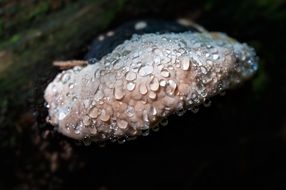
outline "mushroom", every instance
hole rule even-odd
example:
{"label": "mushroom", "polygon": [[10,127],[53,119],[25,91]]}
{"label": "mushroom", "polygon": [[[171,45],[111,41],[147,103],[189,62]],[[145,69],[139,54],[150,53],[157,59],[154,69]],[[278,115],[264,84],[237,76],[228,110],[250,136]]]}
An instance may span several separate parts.
{"label": "mushroom", "polygon": [[189,31],[180,33],[152,34],[135,35],[130,39],[119,45],[110,53],[98,60],[89,60],[96,63],[85,66],[76,66],[71,69],[65,70],[58,74],[52,82],[48,84],[44,94],[49,113],[48,122],[57,127],[58,131],[64,135],[78,140],[89,139],[96,141],[115,140],[136,137],[143,134],[146,130],[154,128],[169,115],[175,113],[183,113],[187,108],[196,112],[197,106],[203,103],[211,97],[225,90],[236,86],[252,76],[257,70],[258,62],[254,49],[243,43],[240,43],[224,34],[207,32],[198,33]]}

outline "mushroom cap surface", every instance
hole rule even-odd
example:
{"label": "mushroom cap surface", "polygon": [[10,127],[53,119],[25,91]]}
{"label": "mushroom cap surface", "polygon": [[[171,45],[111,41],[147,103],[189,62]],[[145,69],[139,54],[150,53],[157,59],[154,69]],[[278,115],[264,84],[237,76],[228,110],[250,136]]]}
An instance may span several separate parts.
{"label": "mushroom cap surface", "polygon": [[169,115],[202,104],[205,100],[250,78],[256,72],[258,65],[254,49],[243,43],[242,44],[222,33],[210,33],[185,32],[177,33],[133,35],[131,39],[119,45],[111,52],[98,61],[85,67],[76,67],[59,73],[47,87],[45,91],[44,97],[48,105],[49,113],[48,122],[57,127],[59,132],[71,138],[81,140],[85,138],[90,138],[95,141],[100,141],[140,136],[146,130],[154,128],[160,121]]}

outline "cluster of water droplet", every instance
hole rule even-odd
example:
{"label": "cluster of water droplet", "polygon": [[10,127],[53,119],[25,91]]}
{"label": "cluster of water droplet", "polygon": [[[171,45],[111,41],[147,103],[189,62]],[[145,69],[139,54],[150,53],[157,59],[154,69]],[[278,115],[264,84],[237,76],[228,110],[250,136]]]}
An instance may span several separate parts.
{"label": "cluster of water droplet", "polygon": [[187,32],[178,34],[146,34],[141,36],[135,35],[129,40],[120,45],[111,53],[99,60],[89,60],[96,63],[83,67],[77,67],[62,72],[50,83],[45,92],[45,98],[48,104],[49,112],[49,122],[57,126],[60,132],[75,139],[84,140],[86,145],[93,141],[102,141],[107,140],[123,142],[127,139],[131,139],[139,135],[147,135],[150,129],[157,130],[158,123],[167,124],[166,117],[174,112],[181,117],[188,109],[196,113],[200,104],[204,103],[205,106],[210,106],[210,97],[250,77],[257,69],[257,62],[254,50],[245,44],[241,44],[220,33],[197,33]]}

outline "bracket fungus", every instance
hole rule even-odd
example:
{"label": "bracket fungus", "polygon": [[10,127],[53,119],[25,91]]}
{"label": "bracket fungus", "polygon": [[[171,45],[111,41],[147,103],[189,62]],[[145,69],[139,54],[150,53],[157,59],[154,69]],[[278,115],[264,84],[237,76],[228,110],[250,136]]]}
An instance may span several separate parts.
{"label": "bracket fungus", "polygon": [[196,107],[211,97],[248,79],[256,72],[258,66],[257,59],[254,49],[229,37],[223,33],[199,32],[188,31],[186,32],[161,34],[157,33],[138,35],[133,35],[131,39],[125,41],[119,45],[110,53],[104,56],[99,60],[92,59],[87,62],[87,66],[76,66],[71,69],[65,70],[58,74],[55,78],[47,87],[44,95],[49,113],[48,122],[57,127],[59,132],[74,139],[83,140],[87,138],[94,141],[117,140],[121,138],[130,138],[144,135],[144,131],[154,128],[161,122],[165,123],[164,119],[169,115],[175,113],[182,113],[188,109],[196,111]]}

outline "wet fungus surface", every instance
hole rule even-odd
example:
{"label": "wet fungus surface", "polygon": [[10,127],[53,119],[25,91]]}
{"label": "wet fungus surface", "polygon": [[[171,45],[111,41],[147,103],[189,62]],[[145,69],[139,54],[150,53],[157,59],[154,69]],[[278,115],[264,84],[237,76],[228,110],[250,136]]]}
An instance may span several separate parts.
{"label": "wet fungus surface", "polygon": [[[135,35],[116,46],[114,50],[99,59],[89,59],[86,66],[76,66],[71,69],[65,70],[58,74],[55,78],[46,88],[44,97],[46,101],[49,112],[48,122],[57,127],[59,132],[71,138],[79,140],[88,139],[94,141],[129,139],[145,134],[150,129],[155,129],[159,123],[166,125],[166,119],[171,113],[181,115],[187,110],[197,111],[197,106],[203,103],[207,104],[208,99],[230,88],[234,87],[252,76],[257,71],[257,59],[254,49],[243,43],[242,44],[222,33],[200,32],[190,30],[185,32],[155,33]],[[135,28],[140,30],[147,26],[140,22]]]}

